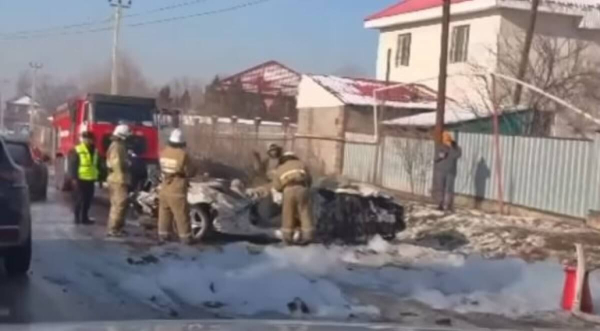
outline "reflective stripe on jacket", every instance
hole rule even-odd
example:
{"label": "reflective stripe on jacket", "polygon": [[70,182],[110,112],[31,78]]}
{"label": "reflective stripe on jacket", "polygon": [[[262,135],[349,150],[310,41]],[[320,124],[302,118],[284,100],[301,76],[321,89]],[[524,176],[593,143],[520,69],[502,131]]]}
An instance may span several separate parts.
{"label": "reflective stripe on jacket", "polygon": [[98,157],[97,152],[94,152],[92,156],[88,148],[84,143],[80,143],[75,149],[79,159],[78,176],[79,180],[90,181],[96,181],[98,178]]}
{"label": "reflective stripe on jacket", "polygon": [[163,182],[161,186],[161,194],[179,195],[183,195],[187,194],[189,180],[194,174],[194,170],[189,157],[185,150],[181,148],[175,148],[168,146],[161,152],[159,161],[163,178]]}
{"label": "reflective stripe on jacket", "polygon": [[303,185],[301,186],[309,187],[311,183],[311,177],[309,172],[304,163],[297,159],[293,159],[285,162],[278,167],[275,172],[273,180],[273,188],[278,191],[282,192],[287,186],[296,185]]}

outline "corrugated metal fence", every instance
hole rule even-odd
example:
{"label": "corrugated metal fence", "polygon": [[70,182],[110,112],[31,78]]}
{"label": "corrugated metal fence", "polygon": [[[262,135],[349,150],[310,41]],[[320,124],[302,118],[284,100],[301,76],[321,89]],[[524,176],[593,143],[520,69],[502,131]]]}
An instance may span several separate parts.
{"label": "corrugated metal fence", "polygon": [[[508,203],[574,217],[585,218],[590,210],[600,210],[600,174],[598,156],[600,145],[599,138],[593,141],[513,136],[500,136],[501,172],[504,201]],[[429,195],[432,181],[432,169],[434,145],[432,141],[411,138],[385,137],[379,145],[359,143],[345,143],[343,175],[354,180],[370,182],[392,189],[420,195]],[[457,193],[472,196],[478,199],[498,200],[498,181],[495,176],[497,164],[495,157],[492,135],[467,133],[459,133],[456,138],[463,151],[463,156],[460,160],[456,185]]]}

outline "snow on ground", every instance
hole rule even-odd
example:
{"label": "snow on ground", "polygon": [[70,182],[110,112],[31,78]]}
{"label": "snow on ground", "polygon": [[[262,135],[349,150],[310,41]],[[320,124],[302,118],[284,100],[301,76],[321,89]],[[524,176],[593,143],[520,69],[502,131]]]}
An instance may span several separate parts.
{"label": "snow on ground", "polygon": [[[535,314],[539,312],[559,310],[563,280],[562,266],[555,261],[528,263],[520,259],[487,260],[481,257],[469,257],[407,244],[391,244],[375,237],[367,246],[348,247],[313,245],[306,247],[259,246],[243,243],[225,245],[222,249],[208,248],[200,254],[189,251],[173,254],[162,248],[154,248],[149,253],[159,258],[160,262],[141,266],[135,275],[121,280],[119,287],[143,299],[182,301],[189,305],[208,308],[225,314],[249,316],[271,312],[294,316],[308,315],[312,318],[344,319],[354,317],[375,320],[380,317],[380,307],[364,303],[345,294],[344,287],[351,286],[393,294],[400,300],[416,300],[436,309],[449,310],[461,313],[480,312],[516,317]],[[592,288],[600,288],[600,279],[592,276]],[[305,311],[294,306],[306,304]]]}
{"label": "snow on ground", "polygon": [[588,227],[582,222],[562,222],[550,219],[531,217],[508,216],[485,213],[473,210],[460,209],[450,215],[436,210],[431,206],[415,204],[407,206],[407,229],[398,235],[398,239],[404,242],[426,246],[450,252],[468,255],[476,254],[491,258],[500,258],[508,256],[519,257],[529,261],[541,261],[552,257],[563,263],[574,263],[574,243],[578,242],[583,244],[589,259],[589,263],[594,270],[600,262],[600,232]]}
{"label": "snow on ground", "polygon": [[[105,241],[103,228],[75,228],[69,224],[39,223],[35,235],[36,254],[44,265],[44,277],[70,290],[77,290],[100,302],[117,305],[130,299],[146,304],[171,316],[182,316],[181,312],[192,309],[205,312],[210,316],[284,316],[304,318],[380,320],[386,307],[378,302],[356,295],[356,288],[373,293],[383,293],[399,301],[418,301],[431,308],[462,313],[488,313],[516,318],[559,309],[564,276],[560,262],[561,254],[572,254],[572,242],[583,237],[590,244],[598,233],[572,225],[541,220],[484,214],[463,210],[449,216],[418,205],[408,211],[408,227],[393,244],[377,237],[361,247],[312,245],[304,247],[263,246],[242,242],[184,247],[177,245],[155,246],[153,242],[135,246],[128,242],[138,240],[130,237],[124,241]],[[596,308],[600,306],[600,276],[595,272],[589,277]],[[43,212],[50,212],[58,218],[69,219],[69,210],[49,205]]]}

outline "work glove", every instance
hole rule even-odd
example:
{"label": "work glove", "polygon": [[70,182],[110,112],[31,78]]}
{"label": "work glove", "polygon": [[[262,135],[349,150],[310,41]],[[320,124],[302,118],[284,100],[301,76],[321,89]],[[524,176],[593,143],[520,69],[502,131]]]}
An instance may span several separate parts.
{"label": "work glove", "polygon": [[271,195],[274,203],[281,206],[283,198],[283,194],[274,189],[271,189]]}
{"label": "work glove", "polygon": [[258,190],[256,189],[248,189],[245,191],[245,195],[250,199],[253,200],[257,200],[260,198],[260,194]]}

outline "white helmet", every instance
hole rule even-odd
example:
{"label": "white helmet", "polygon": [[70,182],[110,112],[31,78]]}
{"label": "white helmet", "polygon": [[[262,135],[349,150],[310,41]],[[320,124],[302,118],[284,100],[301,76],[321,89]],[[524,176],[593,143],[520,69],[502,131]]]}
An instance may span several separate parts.
{"label": "white helmet", "polygon": [[176,129],[172,131],[169,138],[169,142],[175,144],[181,144],[185,143],[185,139],[184,138],[183,133],[180,129]]}
{"label": "white helmet", "polygon": [[131,135],[131,131],[128,125],[122,124],[116,126],[113,132],[113,136],[123,139],[125,139]]}

